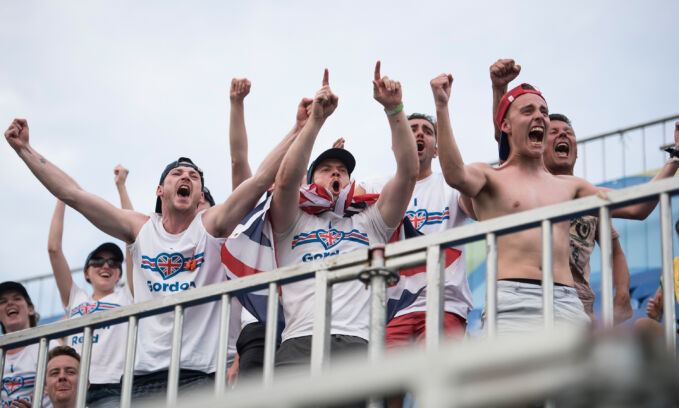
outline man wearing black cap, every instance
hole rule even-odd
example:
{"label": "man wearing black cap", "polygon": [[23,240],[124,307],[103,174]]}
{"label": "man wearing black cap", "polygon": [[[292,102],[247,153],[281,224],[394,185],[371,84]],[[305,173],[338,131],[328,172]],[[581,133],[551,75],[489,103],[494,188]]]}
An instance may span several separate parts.
{"label": "man wearing black cap", "polygon": [[[277,176],[271,205],[273,229],[277,244],[276,255],[281,267],[331,256],[376,244],[386,243],[403,217],[416,180],[418,167],[415,142],[404,114],[400,84],[386,77],[380,78],[380,62],[375,68],[374,98],[384,106],[392,132],[392,146],[397,164],[396,174],[386,185],[376,203],[353,215],[346,211],[352,204],[353,185],[349,179],[355,164],[353,156],[344,149],[334,148],[324,152],[308,167],[307,180],[311,185],[303,186],[300,192],[299,181],[303,176],[318,132],[327,118],[336,109],[338,98],[330,90],[327,69],[324,76],[323,86],[313,100],[310,117],[299,136],[286,155]],[[282,335],[282,343],[276,355],[276,365],[281,366],[307,364],[310,357],[314,294],[314,280],[309,279],[284,285],[281,289],[281,300],[284,310],[286,325]],[[354,350],[365,350],[368,341],[369,321],[369,292],[360,281],[352,281],[334,284],[332,293],[331,342],[331,353]]]}
{"label": "man wearing black cap", "polygon": [[[255,175],[241,184],[226,201],[204,211],[197,212],[204,188],[202,172],[190,159],[182,158],[169,164],[162,173],[156,192],[157,200],[157,212],[149,216],[138,212],[119,209],[101,198],[86,192],[70,177],[35,151],[29,144],[29,131],[26,119],[15,119],[5,133],[6,140],[43,185],[58,198],[81,213],[101,230],[129,244],[134,262],[134,300],[138,302],[225,280],[220,258],[220,245],[247,213],[252,210],[260,197],[272,183],[281,160],[296,135],[288,135],[265,159]],[[208,374],[215,372],[216,362],[217,335],[208,335],[219,325],[213,318],[218,315],[218,305],[214,302],[186,309],[180,364],[182,385],[204,381]],[[139,338],[135,370],[135,374],[142,375],[135,378],[135,396],[145,395],[150,390],[162,392],[166,383],[170,357],[172,330],[172,315],[164,314],[141,319],[139,326]]]}
{"label": "man wearing black cap", "polygon": [[[62,250],[62,242],[65,204],[58,200],[53,217],[48,238],[48,254],[59,293],[68,318],[74,318],[127,305],[133,303],[132,295],[127,282],[116,292],[116,285],[122,275],[123,254],[118,245],[110,242],[101,244],[88,255],[83,268],[85,279],[93,287],[91,295],[81,288],[73,281],[70,268]],[[93,335],[91,366],[89,374],[91,385],[88,391],[87,404],[91,407],[115,406],[120,401],[120,379],[123,373],[125,350],[118,346],[124,343],[127,335],[127,324],[123,323],[96,329]],[[72,347],[80,354],[82,348],[83,337],[80,333],[66,337],[66,345]],[[132,272],[128,269],[128,283]]]}

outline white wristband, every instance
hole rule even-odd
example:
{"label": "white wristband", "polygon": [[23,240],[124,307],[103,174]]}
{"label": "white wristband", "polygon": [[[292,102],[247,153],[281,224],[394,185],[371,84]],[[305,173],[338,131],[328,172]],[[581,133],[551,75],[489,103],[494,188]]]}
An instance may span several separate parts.
{"label": "white wristband", "polygon": [[673,162],[679,162],[679,157],[669,157],[667,161],[668,163]]}

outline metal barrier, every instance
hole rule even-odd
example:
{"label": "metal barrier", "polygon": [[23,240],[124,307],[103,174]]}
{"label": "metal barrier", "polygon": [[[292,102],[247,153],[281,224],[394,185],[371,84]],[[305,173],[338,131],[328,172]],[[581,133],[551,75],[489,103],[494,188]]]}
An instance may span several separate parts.
{"label": "metal barrier", "polygon": [[[488,248],[487,289],[487,314],[488,334],[491,339],[497,335],[496,319],[497,235],[508,234],[519,230],[541,226],[543,231],[543,307],[545,328],[553,325],[552,228],[553,223],[566,220],[578,215],[599,213],[601,227],[599,240],[602,250],[602,286],[603,322],[605,327],[613,327],[610,209],[643,201],[659,199],[661,210],[661,227],[663,278],[665,282],[673,282],[672,228],[670,195],[679,194],[679,178],[671,178],[600,195],[585,198],[467,225],[439,233],[393,243],[370,251],[366,249],[212,285],[132,305],[0,336],[0,367],[4,365],[5,351],[14,347],[39,342],[39,356],[34,395],[43,395],[48,340],[84,331],[83,352],[78,390],[78,407],[84,407],[94,328],[125,322],[129,323],[122,390],[121,407],[131,407],[132,381],[139,319],[170,311],[174,312],[173,343],[166,400],[168,405],[176,405],[184,308],[212,301],[222,301],[219,336],[215,391],[218,397],[225,393],[226,349],[228,344],[229,306],[231,297],[239,293],[269,287],[269,299],[265,346],[264,387],[272,387],[274,361],[278,288],[294,280],[316,278],[315,310],[311,370],[313,377],[323,376],[329,348],[330,314],[333,284],[354,279],[366,279],[371,288],[371,318],[369,355],[372,362],[383,360],[386,300],[387,272],[427,263],[427,333],[427,349],[437,349],[442,330],[443,314],[443,246],[453,244],[458,245],[485,238]],[[673,284],[665,284],[663,288],[665,311],[665,341],[668,351],[676,357],[676,327]],[[373,397],[370,401],[371,406],[381,405],[380,399]],[[41,400],[37,398],[33,405],[40,408]],[[433,403],[422,406],[437,406]]]}
{"label": "metal barrier", "polygon": [[[639,174],[655,170],[656,168],[649,168],[648,163],[657,163],[665,157],[665,153],[658,151],[658,147],[664,146],[673,141],[673,123],[668,127],[666,123],[679,120],[679,114],[650,121],[624,128],[576,140],[580,159],[575,163],[574,174],[596,184],[614,179],[623,178],[635,174]],[[629,169],[626,157],[626,151],[638,157],[640,150],[632,149],[626,149],[625,144],[628,137],[638,131],[640,132],[641,154],[641,169]],[[611,142],[617,143],[620,147],[622,153],[616,156],[616,163],[620,163],[621,171],[619,175],[612,175],[606,159],[610,154],[605,145]],[[656,144],[648,145],[647,135],[653,127],[660,127],[660,137]],[[657,152],[658,160],[647,160],[647,152]],[[591,152],[601,143],[600,153]],[[500,163],[494,160],[491,165],[496,166]],[[588,167],[589,157],[592,162]],[[597,174],[593,174],[596,169]]]}

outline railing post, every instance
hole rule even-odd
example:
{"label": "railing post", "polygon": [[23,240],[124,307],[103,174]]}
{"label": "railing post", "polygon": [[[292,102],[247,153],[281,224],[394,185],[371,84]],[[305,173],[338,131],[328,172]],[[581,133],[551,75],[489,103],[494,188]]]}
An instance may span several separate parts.
{"label": "railing post", "polygon": [[[369,358],[372,363],[379,361],[383,357],[385,348],[386,314],[386,294],[387,278],[384,274],[378,273],[372,273],[370,276],[371,300],[370,319],[370,340],[368,346]],[[373,246],[370,251],[371,262],[370,265],[371,269],[376,270],[383,269],[385,264],[384,255],[384,246]],[[381,397],[375,396],[370,398],[367,403],[367,408],[378,408],[383,406],[383,402]]]}
{"label": "railing post", "polygon": [[36,369],[36,373],[34,391],[33,395],[38,397],[33,399],[33,408],[42,408],[42,406],[44,391],[46,368],[47,362],[48,340],[46,337],[41,337],[39,341],[39,345],[38,360]]}
{"label": "railing post", "polygon": [[663,292],[663,304],[665,328],[665,340],[667,349],[676,359],[676,335],[677,329],[675,311],[675,280],[672,255],[673,248],[671,202],[668,193],[660,193],[660,213],[662,260]]}
{"label": "railing post", "polygon": [[231,301],[231,296],[228,294],[222,294],[221,297],[220,323],[217,356],[217,364],[215,376],[215,394],[219,396],[224,394],[226,389],[226,373],[228,362],[228,345],[230,325]]}
{"label": "railing post", "polygon": [[624,136],[624,132],[620,132],[620,144],[622,147],[621,161],[622,163],[622,171],[623,177],[626,177],[626,164],[625,155]]}
{"label": "railing post", "polygon": [[543,302],[543,313],[544,325],[546,329],[551,329],[554,325],[554,287],[553,264],[553,246],[552,225],[551,220],[542,220],[542,280]]}
{"label": "railing post", "polygon": [[314,295],[315,299],[314,317],[312,341],[311,354],[311,376],[320,375],[330,354],[330,334],[332,315],[332,287],[328,281],[328,270],[320,270],[315,273],[315,291]]}
{"label": "railing post", "polygon": [[[370,325],[369,357],[372,362],[379,360],[383,356],[385,347],[386,313],[386,290],[387,280],[386,276],[378,273],[373,273],[370,278],[371,298]],[[385,263],[384,256],[384,246],[375,246],[370,250],[371,258],[371,268],[384,268]]]}
{"label": "railing post", "polygon": [[133,384],[136,349],[137,342],[138,322],[138,316],[130,316],[128,319],[128,327],[126,345],[126,352],[125,363],[122,382],[121,393],[121,408],[130,408]]}
{"label": "railing post", "polygon": [[486,267],[486,322],[488,338],[493,339],[497,336],[497,242],[495,233],[488,233],[486,237],[487,254]]}
{"label": "railing post", "polygon": [[167,397],[167,405],[172,406],[176,404],[178,392],[179,378],[180,374],[181,354],[182,340],[184,313],[184,309],[183,305],[176,305],[174,308],[174,321],[172,337],[172,346],[170,363],[168,376]]}
{"label": "railing post", "polygon": [[427,247],[427,258],[426,262],[427,274],[426,301],[426,346],[427,350],[435,350],[439,345],[443,330],[443,317],[444,313],[443,308],[444,304],[445,284],[445,251],[439,245]]}
{"label": "railing post", "polygon": [[612,256],[612,242],[610,210],[606,205],[599,208],[599,242],[601,257],[601,279],[602,289],[601,294],[602,298],[602,311],[603,327],[611,329],[614,325],[613,285]]}
{"label": "railing post", "polygon": [[77,386],[76,407],[81,408],[85,408],[87,396],[88,383],[92,349],[93,335],[93,330],[91,326],[86,326],[83,330],[83,346],[81,352],[80,368]]}
{"label": "railing post", "polygon": [[265,386],[271,385],[273,381],[276,346],[278,311],[278,296],[278,284],[275,282],[270,282],[269,287],[267,309],[267,319],[265,331],[264,361],[263,366],[263,382]]}

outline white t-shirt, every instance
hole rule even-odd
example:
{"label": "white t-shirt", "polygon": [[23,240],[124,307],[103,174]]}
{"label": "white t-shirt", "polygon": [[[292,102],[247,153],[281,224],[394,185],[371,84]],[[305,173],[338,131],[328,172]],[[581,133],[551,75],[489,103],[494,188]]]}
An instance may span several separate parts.
{"label": "white t-shirt", "polygon": [[[10,407],[12,402],[21,399],[26,399],[32,403],[33,401],[32,394],[34,389],[39,347],[37,343],[27,346],[16,354],[6,354],[1,393],[1,408]],[[46,394],[43,398],[43,407],[49,408],[53,406]]]}
{"label": "white t-shirt", "polygon": [[[288,266],[349,252],[372,245],[387,243],[394,229],[386,226],[376,205],[371,205],[364,211],[351,217],[342,217],[329,210],[317,216],[299,210],[293,226],[283,234],[276,234],[277,244],[277,257],[280,267]],[[353,335],[369,340],[369,306],[370,290],[360,281],[354,280],[333,285],[332,300],[331,334]],[[315,281],[314,278],[283,285],[281,291],[281,299],[285,317],[286,326],[282,334],[282,340],[311,335],[313,330],[313,321]]]}
{"label": "white t-shirt", "polygon": [[[124,369],[125,353],[125,347],[128,327],[127,322],[115,325],[96,329],[93,334],[92,354],[89,379],[92,384],[104,384],[119,383]],[[126,283],[121,289],[96,301],[81,288],[73,282],[69,297],[69,303],[65,313],[70,319],[98,312],[132,304],[132,295]],[[80,354],[82,350],[83,334],[75,334],[67,337],[65,344],[72,347]]]}
{"label": "white t-shirt", "polygon": [[[439,232],[468,223],[469,218],[459,206],[459,192],[448,185],[441,173],[432,173],[431,175],[417,182],[406,213],[415,228],[424,234],[429,234]],[[465,267],[464,246],[455,246],[454,248],[462,252],[459,258],[446,267],[445,290],[445,311],[454,313],[466,319],[468,313],[472,308],[472,296],[469,287]],[[399,311],[396,316],[419,311],[426,311],[426,287],[411,305]],[[369,193],[379,193],[384,185],[380,186],[375,182],[358,184]]]}
{"label": "white t-shirt", "polygon": [[[170,234],[163,228],[161,214],[151,214],[150,218],[142,227],[135,242],[129,246],[134,263],[134,301],[137,303],[224,281],[226,279],[221,262],[221,246],[226,239],[211,236],[206,230],[202,222],[203,212],[199,212],[185,232],[177,234]],[[184,310],[184,320],[180,364],[181,369],[189,369],[210,373],[215,372],[220,308],[221,302],[216,301],[205,304],[189,307]],[[135,370],[135,374],[145,374],[168,369],[170,361],[173,325],[173,311],[162,314],[140,319]],[[195,269],[190,268],[195,260]]]}

